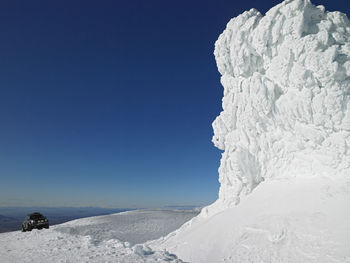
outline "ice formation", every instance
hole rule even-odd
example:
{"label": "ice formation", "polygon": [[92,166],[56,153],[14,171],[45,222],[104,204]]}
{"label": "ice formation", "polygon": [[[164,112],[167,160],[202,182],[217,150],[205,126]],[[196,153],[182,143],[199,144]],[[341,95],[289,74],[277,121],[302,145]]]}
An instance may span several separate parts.
{"label": "ice formation", "polygon": [[350,209],[350,76],[350,24],[347,16],[339,12],[326,12],[324,6],[313,6],[309,0],[287,0],[268,11],[264,17],[255,8],[231,20],[215,44],[215,55],[224,91],[223,110],[213,123],[214,132],[213,143],[223,151],[219,172],[220,187],[218,201],[202,210],[201,214],[174,232],[154,243],[155,248],[164,247],[185,261],[196,263],[231,262],[307,262],[311,263],[350,262]]}
{"label": "ice formation", "polygon": [[238,203],[241,196],[251,192],[258,184],[265,180],[304,176],[339,176],[343,178],[350,175],[350,24],[346,15],[339,12],[327,12],[323,6],[315,6],[308,0],[287,0],[268,11],[264,16],[254,9],[246,12],[231,20],[215,44],[215,56],[224,89],[223,110],[213,123],[214,134],[212,143],[223,151],[219,172],[220,189],[218,202],[227,206]]}

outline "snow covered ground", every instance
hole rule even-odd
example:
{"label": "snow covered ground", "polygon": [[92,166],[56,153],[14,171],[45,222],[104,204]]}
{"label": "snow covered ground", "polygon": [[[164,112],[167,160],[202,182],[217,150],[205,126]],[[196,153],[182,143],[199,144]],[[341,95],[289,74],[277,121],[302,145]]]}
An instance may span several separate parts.
{"label": "snow covered ground", "polygon": [[239,205],[224,210],[214,215],[207,215],[203,209],[199,216],[194,218],[179,229],[166,237],[149,243],[150,247],[160,249],[165,248],[186,262],[199,263],[233,262],[278,263],[350,263],[350,215],[349,211],[350,199],[349,185],[343,185],[344,181],[338,178],[319,178],[315,177],[305,179],[297,178],[283,179],[266,182],[263,186],[256,188],[252,194],[243,199]]}
{"label": "snow covered ground", "polygon": [[109,215],[79,219],[62,224],[53,226],[48,230],[35,230],[25,233],[18,231],[0,234],[0,263],[15,262],[70,262],[74,263],[81,262],[181,262],[176,256],[169,253],[164,250],[159,251],[151,250],[147,245],[134,245],[149,240],[158,238],[165,235],[178,228],[185,222],[199,213],[191,211],[138,210]]}

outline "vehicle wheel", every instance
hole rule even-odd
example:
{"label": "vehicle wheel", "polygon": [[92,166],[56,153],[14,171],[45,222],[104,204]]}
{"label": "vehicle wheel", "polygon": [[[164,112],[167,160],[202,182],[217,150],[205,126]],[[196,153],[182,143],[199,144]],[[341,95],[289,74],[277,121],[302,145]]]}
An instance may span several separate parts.
{"label": "vehicle wheel", "polygon": [[22,232],[26,232],[26,230],[22,224]]}
{"label": "vehicle wheel", "polygon": [[49,226],[45,226],[46,229],[49,229]]}
{"label": "vehicle wheel", "polygon": [[42,227],[39,227],[36,229],[41,230],[42,230]]}
{"label": "vehicle wheel", "polygon": [[27,231],[32,231],[32,228],[29,226],[27,226]]}

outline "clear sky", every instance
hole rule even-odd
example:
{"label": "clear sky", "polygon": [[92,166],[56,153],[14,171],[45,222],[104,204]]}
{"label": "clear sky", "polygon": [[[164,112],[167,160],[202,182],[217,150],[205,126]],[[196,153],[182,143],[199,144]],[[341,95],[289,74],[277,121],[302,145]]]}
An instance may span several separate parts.
{"label": "clear sky", "polygon": [[[8,0],[0,2],[0,206],[15,205],[133,207],[156,207],[170,205],[205,205],[217,199],[220,152],[211,143],[212,132],[211,123],[221,110],[222,89],[213,54],[215,40],[224,29],[229,19],[253,7],[264,12],[281,1],[193,0],[105,0],[97,1],[83,0],[65,1],[61,0],[25,1]],[[337,10],[350,14],[350,4],[346,1],[328,0],[311,2],[325,5],[327,10]]]}

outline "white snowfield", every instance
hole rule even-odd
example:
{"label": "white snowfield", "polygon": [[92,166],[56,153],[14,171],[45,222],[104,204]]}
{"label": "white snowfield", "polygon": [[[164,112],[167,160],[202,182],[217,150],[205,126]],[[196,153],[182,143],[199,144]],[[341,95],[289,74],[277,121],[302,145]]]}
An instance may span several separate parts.
{"label": "white snowfield", "polygon": [[[10,262],[177,262],[208,263],[224,262],[243,263],[350,263],[350,23],[346,15],[339,12],[327,12],[323,6],[314,6],[307,0],[286,0],[263,15],[253,9],[231,20],[215,44],[215,55],[224,90],[223,110],[213,123],[214,132],[213,143],[223,151],[219,172],[220,187],[218,200],[214,204],[202,209],[201,213],[175,231],[162,238],[169,231],[161,231],[158,227],[148,232],[127,220],[121,223],[124,228],[136,230],[125,233],[116,226],[108,229],[109,224],[96,224],[91,221],[74,221],[43,232],[0,234],[0,257]],[[158,237],[141,245],[132,246],[124,241],[141,242]]]}
{"label": "white snowfield", "polygon": [[180,263],[182,261],[165,250],[155,251],[146,245],[137,243],[142,243],[147,240],[158,238],[167,234],[181,226],[182,224],[198,214],[198,212],[188,211],[138,210],[109,215],[79,219],[51,227],[47,230],[34,230],[25,233],[18,231],[0,234],[0,263],[6,263],[11,262],[20,263],[25,262],[46,263],[50,262],[54,263],[59,262],[71,263],[92,262],[121,262],[125,263],[152,262],[169,262]]}
{"label": "white snowfield", "polygon": [[151,247],[166,248],[183,260],[195,263],[238,262],[270,263],[275,262],[318,262],[350,262],[350,61],[350,23],[346,15],[339,12],[327,12],[323,6],[314,6],[307,0],[287,0],[268,11],[264,16],[254,9],[244,13],[230,21],[216,43],[214,53],[224,89],[223,110],[213,123],[214,134],[213,143],[223,151],[219,172],[220,187],[218,201],[203,209],[200,215],[166,237],[152,243]]}
{"label": "white snowfield", "polygon": [[350,215],[349,210],[350,198],[349,185],[344,185],[331,178],[293,178],[264,182],[264,186],[257,187],[252,194],[241,200],[240,204],[226,209],[216,214],[209,216],[202,214],[194,218],[176,231],[161,239],[147,243],[151,248],[164,249],[175,254],[185,262],[202,263],[230,262],[253,263],[350,263]]}

